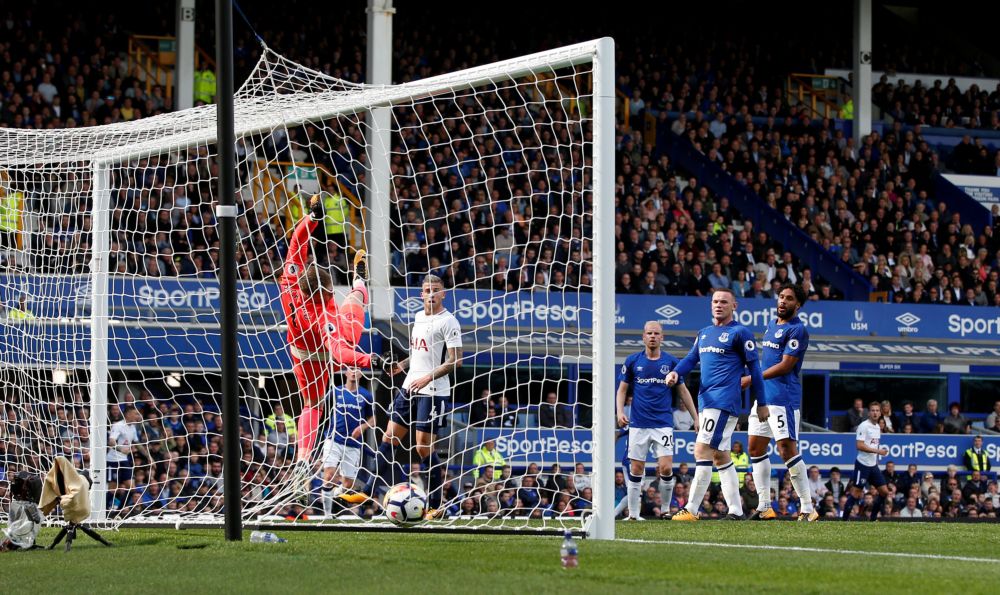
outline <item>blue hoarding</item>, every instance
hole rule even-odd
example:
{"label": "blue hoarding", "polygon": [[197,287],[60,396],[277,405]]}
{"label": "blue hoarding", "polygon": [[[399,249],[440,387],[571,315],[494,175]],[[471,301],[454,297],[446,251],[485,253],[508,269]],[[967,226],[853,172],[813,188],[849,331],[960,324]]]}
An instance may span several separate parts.
{"label": "blue hoarding", "polygon": [[[589,466],[592,462],[593,444],[591,431],[586,429],[567,429],[525,428],[497,429],[480,429],[480,441],[495,440],[497,449],[508,464],[518,466],[533,462],[542,465],[556,463],[567,465],[581,462]],[[964,451],[972,445],[972,436],[910,434],[888,434],[882,436],[882,445],[890,449],[889,455],[880,459],[882,463],[891,460],[905,469],[905,465],[915,464],[922,470],[942,470],[952,463],[961,466]],[[800,435],[799,449],[807,464],[827,468],[831,467],[852,468],[857,453],[854,433],[806,433]],[[695,432],[678,430],[674,433],[675,443],[674,464],[686,463],[694,465]],[[1000,464],[1000,436],[984,436],[984,449],[995,468]],[[625,456],[625,439],[616,441],[615,464]],[[771,443],[768,452],[773,465],[784,465]],[[735,432],[733,439],[748,445],[746,432]]]}
{"label": "blue hoarding", "polygon": [[[815,301],[807,303],[800,316],[813,336],[895,337],[974,340],[996,342],[1000,339],[1000,308],[829,301]],[[446,304],[464,327],[497,329],[526,327],[539,328],[591,328],[593,319],[590,294],[570,292],[526,292],[506,293],[487,291],[456,290],[448,293]],[[640,332],[645,321],[658,320],[667,332],[694,332],[710,324],[709,301],[704,298],[685,296],[647,296],[617,295],[615,317],[617,331]],[[759,335],[775,315],[775,301],[768,299],[740,299],[736,319]],[[418,288],[396,289],[395,313],[401,321],[408,322],[422,307]]]}

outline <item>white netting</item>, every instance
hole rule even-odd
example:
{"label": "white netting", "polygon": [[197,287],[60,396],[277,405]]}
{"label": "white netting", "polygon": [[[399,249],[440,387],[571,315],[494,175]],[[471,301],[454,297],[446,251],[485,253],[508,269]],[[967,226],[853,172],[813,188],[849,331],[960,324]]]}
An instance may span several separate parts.
{"label": "white netting", "polygon": [[[366,246],[371,206],[364,203],[372,178],[367,112],[374,107],[391,107],[389,262],[370,262],[389,272],[395,316],[362,333],[357,352],[381,351],[404,358],[421,280],[430,272],[442,277],[451,294],[445,303],[463,322],[463,361],[441,406],[432,445],[445,475],[442,522],[529,527],[528,518],[578,523],[593,499],[586,489],[573,490],[574,450],[562,457],[563,471],[553,473],[543,455],[533,458],[532,445],[558,434],[538,426],[566,426],[559,437],[573,443],[574,429],[590,425],[587,357],[590,353],[589,292],[592,286],[592,45],[583,45],[399,86],[375,87],[348,83],[302,67],[268,50],[236,95],[238,235],[243,503],[246,518],[324,519],[329,523],[378,513],[377,506],[324,509],[321,486],[322,437],[308,453],[310,479],[295,476],[295,461],[304,451],[292,429],[310,398],[325,401],[319,431],[332,427],[331,398],[319,363],[305,376],[320,384],[311,392],[292,375],[280,281],[313,194],[322,197],[326,218],[299,239],[307,260],[295,275],[314,265],[330,273],[344,313],[354,252]],[[155,520],[178,514],[193,519],[219,520],[222,503],[218,310],[219,239],[214,212],[218,195],[214,105],[122,124],[61,131],[0,130],[1,319],[0,467],[7,476],[21,469],[44,473],[56,455],[67,456],[82,469],[111,470],[106,491],[93,500],[109,519]],[[392,397],[404,378],[365,371],[361,383],[373,392],[376,430],[367,432],[359,484],[371,476]],[[92,331],[107,325],[107,411],[95,411],[91,369]],[[492,482],[475,454],[490,437],[508,446],[511,475]],[[392,456],[415,481],[433,480],[417,470],[412,432]],[[95,250],[94,226],[107,230],[107,250]],[[589,483],[589,453],[575,480]],[[108,276],[90,270],[105,258]],[[344,375],[336,372],[329,384],[343,385]],[[106,451],[95,432],[112,440]],[[0,482],[0,502],[10,498]]]}

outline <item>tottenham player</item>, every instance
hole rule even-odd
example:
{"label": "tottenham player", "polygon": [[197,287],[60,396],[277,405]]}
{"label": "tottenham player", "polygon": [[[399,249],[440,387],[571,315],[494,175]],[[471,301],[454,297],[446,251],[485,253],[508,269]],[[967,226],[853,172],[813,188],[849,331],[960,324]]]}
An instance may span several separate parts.
{"label": "tottenham player", "polygon": [[355,276],[352,289],[339,308],[334,298],[332,277],[326,271],[309,261],[310,241],[313,233],[324,219],[323,205],[319,197],[314,195],[310,203],[310,214],[296,225],[289,243],[288,253],[280,284],[282,305],[288,328],[287,336],[294,375],[303,401],[303,408],[297,423],[297,459],[301,467],[309,461],[316,438],[321,413],[318,406],[327,391],[331,364],[366,367],[380,367],[383,363],[380,357],[355,351],[364,323],[364,309],[368,302],[368,293],[365,282],[366,274],[365,251],[359,250],[354,258]]}
{"label": "tottenham player", "polygon": [[881,404],[877,401],[872,401],[869,405],[869,417],[858,426],[856,433],[856,439],[857,455],[852,483],[848,491],[848,497],[842,513],[842,519],[849,519],[853,508],[862,498],[865,487],[870,483],[876,487],[879,495],[873,505],[869,518],[874,521],[881,510],[888,495],[887,483],[878,465],[878,457],[888,455],[888,449],[880,446],[881,431],[878,423],[881,416]]}
{"label": "tottenham player", "polygon": [[324,512],[327,516],[331,515],[333,498],[346,490],[352,489],[361,464],[364,431],[374,426],[373,399],[369,391],[359,386],[359,370],[353,367],[345,369],[345,385],[332,388],[329,395],[331,418],[324,445],[322,461],[323,471],[322,503]]}
{"label": "tottenham player", "polygon": [[750,370],[753,397],[766,402],[754,339],[750,330],[734,321],[734,315],[737,305],[733,292],[728,289],[715,289],[712,295],[711,306],[714,323],[700,331],[690,352],[666,377],[668,386],[674,385],[700,363],[701,381],[699,392],[700,424],[695,446],[696,471],[690,488],[690,496],[687,505],[671,518],[675,521],[698,521],[697,512],[711,480],[713,461],[721,478],[722,491],[728,508],[727,520],[740,520],[744,519],[739,492],[739,480],[730,455],[732,434],[742,407],[741,377],[745,368]]}
{"label": "tottenham player", "polygon": [[[640,520],[641,481],[644,475],[647,455],[651,450],[657,458],[657,469],[659,480],[659,491],[662,501],[661,518],[669,518],[669,508],[676,482],[672,472],[674,449],[673,426],[673,392],[667,385],[665,376],[679,364],[676,358],[660,349],[662,341],[662,327],[659,322],[649,321],[644,324],[643,340],[645,350],[628,356],[621,368],[616,402],[617,420],[620,427],[629,426],[628,456],[631,461],[627,480],[627,494],[629,519]],[[697,428],[698,414],[688,390],[681,379],[676,385],[683,405],[693,417]],[[625,402],[629,388],[634,392],[629,416],[625,412]]]}
{"label": "tottenham player", "polygon": [[[753,520],[769,520],[777,517],[770,505],[771,467],[767,449],[772,437],[776,442],[777,450],[785,464],[801,504],[798,521],[815,521],[819,518],[811,499],[806,466],[797,450],[802,392],[800,372],[809,341],[809,333],[797,315],[808,296],[801,286],[787,283],[779,291],[776,308],[777,318],[768,324],[761,345],[761,364],[766,404],[754,403],[749,416],[749,454],[751,458],[753,477],[759,499],[758,508],[749,516]],[[743,376],[741,387],[746,389],[752,380],[749,376]]]}
{"label": "tottenham player", "polygon": [[[424,310],[416,314],[410,333],[410,357],[394,365],[393,373],[407,371],[402,389],[398,391],[393,402],[391,416],[376,458],[376,476],[366,490],[372,496],[380,487],[392,485],[394,478],[402,476],[401,471],[392,461],[394,448],[401,443],[412,427],[415,432],[415,449],[421,462],[421,468],[427,470],[427,488],[429,504],[432,509],[439,508],[441,497],[442,465],[432,447],[432,439],[436,418],[439,413],[438,402],[450,394],[450,375],[460,364],[462,345],[461,329],[457,320],[444,306],[444,284],[436,275],[427,275],[422,285],[421,295],[424,303]],[[352,493],[341,495],[342,499],[351,503],[365,500],[364,496]],[[428,513],[432,518],[436,511],[431,509]]]}

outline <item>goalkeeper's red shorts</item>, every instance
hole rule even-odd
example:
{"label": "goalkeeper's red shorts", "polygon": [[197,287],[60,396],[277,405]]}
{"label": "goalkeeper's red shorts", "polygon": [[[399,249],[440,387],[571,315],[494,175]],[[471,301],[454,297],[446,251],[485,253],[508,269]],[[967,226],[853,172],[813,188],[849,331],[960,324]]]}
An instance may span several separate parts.
{"label": "goalkeeper's red shorts", "polygon": [[302,398],[306,405],[314,406],[322,403],[328,388],[330,361],[302,360],[292,355],[293,372]]}

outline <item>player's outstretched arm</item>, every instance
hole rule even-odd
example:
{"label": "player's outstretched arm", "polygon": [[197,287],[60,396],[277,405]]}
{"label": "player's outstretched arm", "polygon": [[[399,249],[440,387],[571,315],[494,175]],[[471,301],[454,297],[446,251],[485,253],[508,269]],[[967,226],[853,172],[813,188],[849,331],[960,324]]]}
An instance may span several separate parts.
{"label": "player's outstretched arm", "polygon": [[695,342],[688,354],[684,357],[666,377],[667,385],[672,387],[679,382],[681,377],[685,376],[693,370],[696,365],[700,362],[699,339],[696,338]]}

